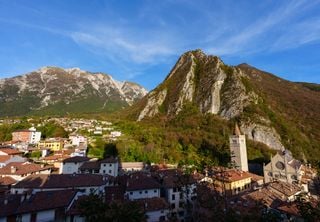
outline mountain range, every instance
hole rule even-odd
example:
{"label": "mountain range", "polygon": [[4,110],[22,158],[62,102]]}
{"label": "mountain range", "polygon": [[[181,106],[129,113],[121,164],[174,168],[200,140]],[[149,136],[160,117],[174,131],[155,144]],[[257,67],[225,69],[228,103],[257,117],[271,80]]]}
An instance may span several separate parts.
{"label": "mountain range", "polygon": [[[115,81],[110,75],[99,73],[92,73],[75,68],[65,69],[54,67],[45,67],[25,75],[0,80],[0,116],[42,115],[76,113],[108,113],[120,110],[120,117],[140,122],[153,121],[153,126],[161,125],[165,122],[169,123],[187,110],[194,110],[205,118],[212,114],[217,122],[215,123],[210,120],[212,132],[219,132],[219,129],[214,129],[225,123],[232,124],[237,122],[242,132],[246,134],[248,139],[265,145],[274,150],[290,149],[298,159],[318,159],[320,155],[320,84],[298,82],[297,83],[282,79],[270,73],[258,69],[247,64],[242,64],[235,66],[227,66],[218,56],[206,55],[202,50],[193,50],[183,54],[162,83],[149,93],[142,87],[135,83]],[[206,133],[209,139],[211,130]],[[190,119],[194,114],[188,113]],[[197,115],[197,121],[201,121]]]}
{"label": "mountain range", "polygon": [[56,67],[43,67],[36,71],[20,76],[0,80],[0,116],[17,116],[21,115],[46,114],[86,113],[95,112],[110,112],[121,109],[132,104],[146,95],[147,91],[142,87],[135,83],[126,81],[122,82],[115,80],[109,75],[101,73],[93,73],[81,70],[77,68],[64,69]]}

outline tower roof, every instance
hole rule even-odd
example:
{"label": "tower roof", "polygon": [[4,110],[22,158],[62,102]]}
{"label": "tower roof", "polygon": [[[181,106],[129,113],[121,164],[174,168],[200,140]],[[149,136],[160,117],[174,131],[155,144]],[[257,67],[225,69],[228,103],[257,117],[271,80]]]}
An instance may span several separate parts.
{"label": "tower roof", "polygon": [[241,135],[241,132],[239,127],[237,123],[235,124],[234,135],[240,136],[238,135]]}

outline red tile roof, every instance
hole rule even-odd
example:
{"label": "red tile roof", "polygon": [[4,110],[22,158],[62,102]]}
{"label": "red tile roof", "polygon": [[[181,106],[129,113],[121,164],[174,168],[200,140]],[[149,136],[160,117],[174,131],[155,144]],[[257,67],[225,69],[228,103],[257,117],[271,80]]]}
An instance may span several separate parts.
{"label": "red tile roof", "polygon": [[16,183],[17,181],[11,177],[7,176],[8,177],[0,177],[0,186],[6,186],[11,185]]}
{"label": "red tile roof", "polygon": [[153,211],[157,211],[162,210],[169,209],[169,205],[164,198],[154,197],[152,198],[147,198],[143,199],[135,200],[141,207],[143,209],[147,212]]}
{"label": "red tile roof", "polygon": [[15,155],[23,153],[15,149],[9,148],[1,148],[0,151],[1,151],[7,154],[8,155]]}
{"label": "red tile roof", "polygon": [[8,155],[0,155],[0,163],[4,163],[10,159],[12,158]]}
{"label": "red tile roof", "polygon": [[77,192],[78,191],[70,190],[60,190],[58,191],[50,191],[38,192],[30,197],[29,199],[22,202],[21,206],[18,208],[16,213],[20,214],[30,212],[34,212],[52,209],[63,208],[68,207],[75,196]]}
{"label": "red tile roof", "polygon": [[137,173],[133,173],[129,176],[127,177],[126,186],[126,190],[129,191],[139,190],[152,189],[158,189],[161,187],[160,183],[156,182],[158,181],[150,175],[147,175],[139,172]]}
{"label": "red tile roof", "polygon": [[21,202],[21,196],[23,195],[11,194],[10,195],[0,196],[0,217],[4,217],[12,215],[14,215]]}
{"label": "red tile roof", "polygon": [[14,188],[31,188],[29,189],[36,188],[44,189],[46,188],[50,189],[57,188],[65,188],[84,187],[101,186],[107,183],[111,176],[104,175],[86,174],[53,174],[49,175],[40,174],[36,175],[31,175],[14,185]]}
{"label": "red tile roof", "polygon": [[86,157],[78,156],[74,156],[76,157],[71,157],[64,160],[63,159],[63,163],[76,163],[85,162],[90,160],[90,158]]}
{"label": "red tile roof", "polygon": [[[0,168],[0,175],[21,175],[39,172],[44,171],[50,169],[54,168],[50,166],[42,167],[42,166],[38,164],[30,163],[24,162],[26,163],[17,162],[13,162],[8,164],[2,168]],[[13,173],[12,168],[15,168],[15,170]]]}

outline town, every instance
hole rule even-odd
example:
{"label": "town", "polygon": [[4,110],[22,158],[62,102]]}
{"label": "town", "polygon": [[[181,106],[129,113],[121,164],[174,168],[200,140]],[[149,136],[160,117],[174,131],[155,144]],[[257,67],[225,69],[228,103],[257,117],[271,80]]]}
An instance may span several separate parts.
{"label": "town", "polygon": [[[180,166],[163,162],[159,163],[131,162],[122,161],[120,157],[109,152],[101,158],[88,157],[88,146],[93,138],[89,135],[100,136],[106,141],[113,142],[122,137],[123,133],[110,122],[84,119],[55,118],[50,120],[60,125],[69,133],[68,138],[50,138],[42,139],[42,132],[37,130],[42,124],[35,125],[27,129],[21,129],[13,131],[11,141],[1,141],[0,156],[0,221],[66,221],[75,222],[95,220],[104,221],[103,217],[99,219],[98,214],[98,209],[92,214],[83,207],[83,203],[90,206],[92,198],[106,205],[133,203],[137,206],[145,221],[221,221],[228,221],[228,217],[242,218],[249,217],[256,218],[261,215],[267,218],[275,215],[283,221],[305,221],[299,207],[301,203],[313,206],[318,202],[318,180],[317,171],[309,164],[303,164],[294,158],[289,150],[280,150],[272,157],[270,162],[263,165],[263,174],[259,175],[255,173],[249,172],[246,142],[246,137],[235,124],[233,135],[229,135],[230,167],[210,166],[202,171],[196,169],[189,165]],[[0,124],[13,124],[20,120],[1,120]]]}

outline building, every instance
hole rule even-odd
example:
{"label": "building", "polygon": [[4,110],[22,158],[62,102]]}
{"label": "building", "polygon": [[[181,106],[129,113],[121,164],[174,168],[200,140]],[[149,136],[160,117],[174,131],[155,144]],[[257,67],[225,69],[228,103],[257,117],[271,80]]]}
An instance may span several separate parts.
{"label": "building", "polygon": [[245,135],[242,135],[239,128],[237,124],[235,126],[234,135],[230,136],[229,139],[230,144],[231,162],[235,168],[244,171],[248,171],[248,162],[247,155],[246,140]]}
{"label": "building", "polygon": [[86,144],[87,142],[87,138],[83,136],[79,135],[70,135],[69,138],[71,141],[72,145],[77,146],[79,146],[81,144]]}
{"label": "building", "polygon": [[264,173],[264,177],[265,183],[266,183],[277,180],[279,181],[291,183],[296,183],[296,184],[300,183],[303,174],[302,170],[302,166],[301,162],[293,158],[291,152],[288,150],[282,150],[284,151],[279,151],[275,156],[271,157],[271,162],[266,165],[264,165],[263,169]]}
{"label": "building", "polygon": [[142,199],[136,200],[137,204],[141,206],[147,217],[147,222],[156,222],[167,221],[168,219],[167,217],[169,213],[169,205],[164,198],[153,197],[153,198]]}
{"label": "building", "polygon": [[48,148],[52,151],[59,151],[63,149],[64,145],[64,140],[60,138],[52,138],[45,140],[41,141],[38,143],[38,147],[39,149],[44,148]]}
{"label": "building", "polygon": [[[161,183],[161,197],[164,197],[169,204],[170,210],[170,217],[175,217],[180,221],[184,220],[191,216],[187,210],[188,208],[192,209],[193,205],[193,201],[195,200],[196,196],[196,181],[192,175],[183,174],[182,172],[176,169],[172,169],[168,170],[160,170],[156,172],[156,176]],[[190,205],[189,207],[186,205]]]}
{"label": "building", "polygon": [[79,168],[86,162],[90,160],[90,158],[86,157],[79,156],[75,156],[73,157],[67,158],[63,160],[61,170],[60,168],[62,174],[70,174],[77,173],[79,172]]}
{"label": "building", "polygon": [[105,175],[78,174],[53,174],[49,175],[41,174],[36,175],[31,175],[27,177],[13,186],[11,188],[11,194],[21,194],[25,192],[30,190],[34,192],[50,191],[61,190],[73,190],[77,189],[83,191],[84,194],[88,195],[93,192],[97,194],[104,193],[105,187],[109,185],[110,181],[112,181],[112,177]]}
{"label": "building", "polygon": [[78,196],[81,195],[80,192],[71,190],[61,190],[59,191],[50,191],[35,193],[29,193],[17,195],[18,194],[11,194],[4,196],[0,202],[0,221],[62,221],[66,221],[68,216],[66,213],[67,211]]}
{"label": "building", "polygon": [[156,179],[155,179],[149,175],[137,172],[138,173],[133,173],[126,177],[126,190],[125,195],[129,200],[133,200],[149,198],[160,197],[160,190],[161,186],[160,183],[158,183]]}
{"label": "building", "polygon": [[32,127],[28,129],[14,131],[12,134],[12,141],[17,141],[26,142],[31,144],[35,144],[39,142],[41,138],[41,132],[37,131],[36,130],[34,127]]}
{"label": "building", "polygon": [[235,169],[224,169],[220,171],[218,170],[217,169],[214,173],[213,178],[213,182],[222,193],[226,193],[227,196],[231,196],[239,194],[245,191],[251,190],[252,178],[252,177],[251,173]]}
{"label": "building", "polygon": [[136,171],[140,171],[144,169],[144,163],[142,162],[121,162],[120,165],[120,171],[124,172],[125,174],[125,172]]}
{"label": "building", "polygon": [[50,174],[52,170],[53,167],[49,166],[45,166],[43,165],[26,162],[12,162],[2,168],[0,168],[0,177],[4,177],[8,176],[18,181],[22,180],[30,175],[39,174]]}

